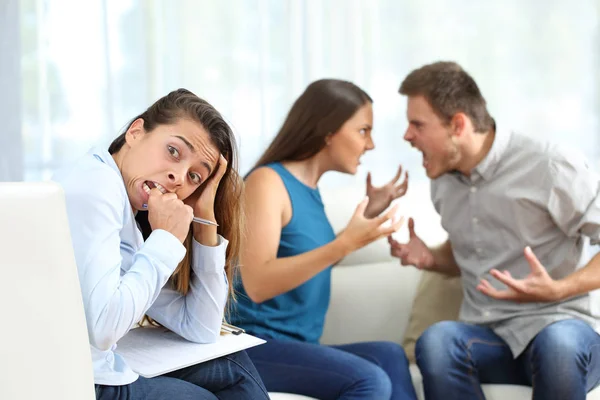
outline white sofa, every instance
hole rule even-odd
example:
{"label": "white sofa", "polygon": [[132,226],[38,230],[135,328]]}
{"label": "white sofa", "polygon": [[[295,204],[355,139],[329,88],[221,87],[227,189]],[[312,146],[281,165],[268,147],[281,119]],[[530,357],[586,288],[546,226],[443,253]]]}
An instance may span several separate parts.
{"label": "white sofa", "polygon": [[[333,269],[331,302],[321,342],[325,344],[340,344],[360,341],[387,340],[401,343],[408,323],[414,297],[421,273],[413,267],[402,267],[397,260],[390,256],[388,243],[384,240],[380,240],[348,257]],[[414,217],[417,233],[429,244],[441,243],[446,237],[439,224],[439,220],[428,198],[428,185],[415,185],[411,184],[408,195],[399,200],[401,207],[401,214]],[[322,195],[329,218],[336,231],[341,230],[349,220],[356,205],[364,195],[364,185],[357,188],[345,188],[333,190],[323,190]],[[532,393],[529,387],[510,385],[482,385],[487,400],[531,400]],[[420,373],[416,365],[411,365],[411,371],[415,387],[420,400],[424,399]],[[270,397],[275,400],[290,400],[311,399],[304,396],[276,393]],[[600,400],[600,387],[587,395],[587,400]],[[398,240],[406,240],[408,231],[404,226],[396,235]]]}
{"label": "white sofa", "polygon": [[[3,344],[0,353],[4,368],[0,368],[5,378],[0,388],[0,399],[94,399],[93,378],[81,297],[67,226],[67,219],[62,193],[50,184],[5,184],[0,184],[0,205],[11,213],[0,214],[0,239],[7,282],[0,294],[0,308],[6,320],[13,321],[17,329],[6,329],[0,334]],[[411,267],[401,267],[396,259],[390,258],[387,243],[381,240],[347,257],[334,269],[331,303],[322,340],[323,344],[337,344],[373,340],[388,340],[401,343],[409,318],[420,272]],[[427,187],[412,185],[408,195],[400,201],[402,208],[415,217],[417,232],[427,242],[434,244],[442,241],[445,237],[427,196]],[[344,227],[364,194],[363,187],[322,192],[329,217],[337,232]],[[532,398],[529,387],[505,385],[483,385],[487,400],[524,400]],[[415,366],[411,366],[413,381],[419,397],[423,399],[420,373]],[[37,385],[30,385],[30,375],[22,372],[34,365],[45,373],[37,377]],[[272,400],[298,400],[311,398],[288,394],[272,393]],[[600,389],[596,389],[587,396],[588,400],[600,400]],[[397,234],[399,240],[405,240],[407,235],[405,229]],[[44,326],[44,341],[38,340],[40,326]],[[58,314],[54,310],[68,310]]]}

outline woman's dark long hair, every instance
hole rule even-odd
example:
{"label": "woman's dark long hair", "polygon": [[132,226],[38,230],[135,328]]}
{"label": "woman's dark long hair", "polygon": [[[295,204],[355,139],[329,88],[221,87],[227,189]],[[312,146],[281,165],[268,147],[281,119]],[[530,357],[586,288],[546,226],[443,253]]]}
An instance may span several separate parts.
{"label": "woman's dark long hair", "polygon": [[311,83],[294,103],[277,135],[255,165],[254,168],[273,162],[284,161],[297,161],[309,158],[316,154],[326,145],[325,138],[339,130],[345,122],[353,116],[358,109],[367,103],[373,102],[370,96],[363,90],[351,82],[334,79],[323,79]]}

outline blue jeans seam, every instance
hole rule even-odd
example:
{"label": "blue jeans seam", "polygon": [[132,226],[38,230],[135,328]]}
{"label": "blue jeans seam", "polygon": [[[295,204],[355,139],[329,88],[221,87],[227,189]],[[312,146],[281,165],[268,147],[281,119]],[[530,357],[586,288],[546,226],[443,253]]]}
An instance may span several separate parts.
{"label": "blue jeans seam", "polygon": [[479,399],[485,400],[485,397],[481,397],[480,393],[482,392],[481,383],[478,378],[476,380],[474,374],[474,369],[472,366],[472,358],[470,349],[471,349],[472,344],[476,343],[488,345],[493,346],[499,346],[497,347],[505,346],[505,344],[500,342],[490,342],[483,340],[474,338],[469,340],[466,345],[467,363],[469,365],[469,369],[468,373],[475,390],[475,393],[477,393]]}
{"label": "blue jeans seam", "polygon": [[246,369],[245,366],[239,363],[235,360],[231,358],[228,356],[226,356],[226,359],[235,364],[240,368],[246,372],[248,376],[250,376],[253,381],[259,386],[265,395],[268,400],[270,398],[267,391],[263,388],[263,386],[262,381],[258,381],[251,372]]}

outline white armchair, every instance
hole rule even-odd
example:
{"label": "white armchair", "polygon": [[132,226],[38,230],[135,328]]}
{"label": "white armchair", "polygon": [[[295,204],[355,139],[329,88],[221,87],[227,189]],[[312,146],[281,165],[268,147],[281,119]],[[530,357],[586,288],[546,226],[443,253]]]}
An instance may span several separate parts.
{"label": "white armchair", "polygon": [[95,399],[91,356],[81,294],[69,231],[63,192],[58,185],[50,183],[0,183],[0,248],[3,275],[0,293],[0,313],[4,322],[0,334],[0,360],[1,370],[0,399],[21,400],[48,399],[53,400],[90,400]]}

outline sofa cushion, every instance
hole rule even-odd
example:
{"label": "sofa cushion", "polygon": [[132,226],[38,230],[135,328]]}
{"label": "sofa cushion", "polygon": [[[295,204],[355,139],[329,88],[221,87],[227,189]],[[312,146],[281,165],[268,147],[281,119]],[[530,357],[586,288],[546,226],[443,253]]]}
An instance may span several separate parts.
{"label": "sofa cushion", "polygon": [[[507,399],[520,400],[527,400],[532,398],[532,389],[526,386],[493,384],[485,384],[481,386],[487,400],[503,400]],[[411,365],[410,368],[413,383],[419,400],[425,400],[422,384],[422,378],[416,365]],[[314,400],[313,398],[294,394],[280,393],[269,393],[271,400]],[[596,388],[587,395],[586,400],[600,400],[600,388]]]}
{"label": "sofa cushion", "polygon": [[[520,400],[527,400],[532,398],[532,389],[526,386],[493,384],[485,384],[481,386],[487,400],[503,400],[507,399]],[[411,365],[410,369],[413,383],[419,400],[425,400],[422,384],[422,377],[416,365]],[[271,400],[313,400],[312,398],[300,395],[281,393],[269,393]],[[596,388],[586,395],[586,400],[600,400],[600,388]]]}
{"label": "sofa cushion", "polygon": [[[365,191],[364,187],[345,187],[334,190],[323,189],[321,193],[326,209],[327,216],[335,232],[340,232],[345,228],[352,217],[357,205],[365,198]],[[339,265],[353,265],[383,262],[392,260],[387,242],[388,241],[381,239],[350,254],[344,259],[340,261]]]}
{"label": "sofa cushion", "polygon": [[[482,387],[486,400],[504,400],[508,399],[517,400],[528,400],[532,398],[532,387],[516,385],[494,384],[483,384]],[[416,390],[417,396],[419,400],[425,400],[422,384],[422,377],[418,368],[416,365],[411,365],[410,368],[413,384]],[[586,400],[600,400],[600,388],[596,388],[587,395]]]}
{"label": "sofa cushion", "polygon": [[416,293],[404,338],[402,343],[410,362],[415,362],[414,353],[414,348],[417,340],[420,336],[428,327],[437,322],[445,320],[457,320],[462,299],[462,288],[460,277],[450,277],[439,273],[423,271]]}
{"label": "sofa cushion", "polygon": [[339,266],[333,268],[332,277],[332,291],[330,305],[326,317],[326,321],[321,343],[326,344],[341,344],[365,341],[386,340],[401,343],[410,316],[413,299],[422,272],[412,267],[403,267],[399,265],[398,260],[389,262]]}

